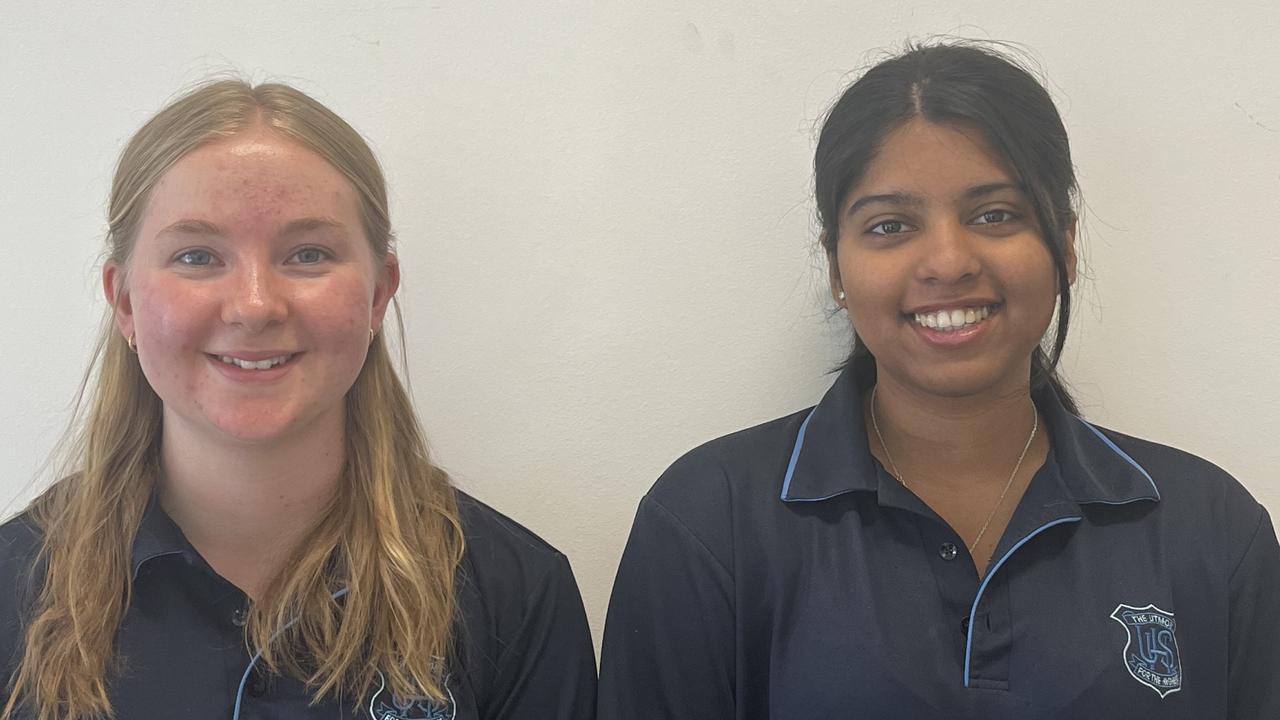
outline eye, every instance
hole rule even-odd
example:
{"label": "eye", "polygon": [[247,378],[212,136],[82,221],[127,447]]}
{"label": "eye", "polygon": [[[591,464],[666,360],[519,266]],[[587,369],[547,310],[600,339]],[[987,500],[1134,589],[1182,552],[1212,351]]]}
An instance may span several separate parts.
{"label": "eye", "polygon": [[997,224],[1011,221],[1018,218],[1013,212],[1003,209],[994,209],[988,210],[980,214],[974,221],[975,224]]}
{"label": "eye", "polygon": [[330,258],[332,256],[325,251],[318,248],[309,247],[300,249],[293,255],[293,259],[296,263],[304,265],[311,265],[319,263]]}
{"label": "eye", "polygon": [[874,224],[868,231],[869,233],[884,236],[893,235],[908,231],[912,227],[901,221],[897,220],[887,220]]}
{"label": "eye", "polygon": [[212,264],[214,258],[208,250],[194,249],[184,251],[176,257],[176,261],[180,264],[192,267],[204,267]]}

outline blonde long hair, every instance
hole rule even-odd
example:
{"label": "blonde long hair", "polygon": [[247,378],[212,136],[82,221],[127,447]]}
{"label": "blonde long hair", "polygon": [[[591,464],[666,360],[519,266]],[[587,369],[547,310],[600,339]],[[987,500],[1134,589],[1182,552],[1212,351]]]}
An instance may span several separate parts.
{"label": "blonde long hair", "polygon": [[[361,695],[381,671],[390,689],[402,697],[444,698],[439,662],[449,657],[455,609],[455,574],[464,548],[456,499],[446,474],[431,463],[419,423],[380,334],[346,400],[346,476],[325,514],[287,560],[250,613],[246,637],[271,670],[306,679],[316,698]],[[82,419],[68,437],[66,454],[73,471],[30,504],[27,515],[42,531],[43,545],[36,565],[44,580],[29,617],[22,657],[0,720],[9,720],[24,706],[40,720],[68,720],[113,714],[106,687],[116,664],[113,641],[131,600],[131,547],[157,480],[162,404],[144,377],[137,359],[107,318],[82,389]],[[392,249],[384,176],[371,150],[355,130],[320,103],[289,86],[224,80],[204,84],[165,107],[135,134],[123,152],[114,177],[109,208],[108,255],[125,270],[151,189],[175,162],[198,147],[260,123],[310,148],[344,174],[359,194],[363,227],[378,261]],[[349,590],[340,606],[332,595],[343,587]]]}

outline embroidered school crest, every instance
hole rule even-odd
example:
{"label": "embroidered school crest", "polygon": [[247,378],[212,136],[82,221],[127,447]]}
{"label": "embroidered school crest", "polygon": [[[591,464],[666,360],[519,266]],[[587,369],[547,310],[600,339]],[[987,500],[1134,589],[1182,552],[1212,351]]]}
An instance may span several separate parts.
{"label": "embroidered school crest", "polygon": [[439,703],[428,698],[401,698],[395,695],[386,686],[385,676],[378,672],[379,688],[370,698],[368,709],[371,720],[455,720],[456,707],[453,695],[447,686],[447,677],[445,678],[444,689],[447,697],[444,703]]}
{"label": "embroidered school crest", "polygon": [[1181,689],[1182,679],[1180,660],[1176,640],[1174,614],[1160,609],[1150,604],[1141,608],[1120,604],[1110,616],[1125,627],[1128,635],[1123,656],[1128,671],[1138,681],[1156,691],[1162,698]]}

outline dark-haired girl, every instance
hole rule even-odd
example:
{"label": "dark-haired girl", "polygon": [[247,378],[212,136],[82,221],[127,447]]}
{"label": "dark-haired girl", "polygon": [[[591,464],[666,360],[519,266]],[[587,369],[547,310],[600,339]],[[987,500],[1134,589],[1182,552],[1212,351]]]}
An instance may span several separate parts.
{"label": "dark-haired girl", "polygon": [[833,297],[853,323],[855,352],[818,406],[705,444],[674,463],[642,501],[613,591],[602,649],[601,718],[1120,718],[1278,718],[1280,709],[1280,550],[1268,513],[1229,475],[1199,457],[1092,425],[1082,418],[1054,370],[1067,332],[1076,262],[1076,184],[1063,123],[1046,91],[1030,74],[995,52],[962,44],[918,47],[876,66],[848,89],[824,121],[815,158],[816,198]]}

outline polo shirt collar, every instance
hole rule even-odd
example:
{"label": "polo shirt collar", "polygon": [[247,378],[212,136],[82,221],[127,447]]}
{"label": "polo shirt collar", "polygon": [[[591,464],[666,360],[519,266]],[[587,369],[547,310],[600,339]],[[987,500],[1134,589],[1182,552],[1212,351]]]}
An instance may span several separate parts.
{"label": "polo shirt collar", "polygon": [[861,407],[861,392],[856,381],[856,375],[851,366],[842,371],[834,384],[803,421],[797,435],[783,481],[781,499],[788,502],[811,502],[824,500],[853,491],[876,491],[878,487],[875,463],[866,440],[866,428]]}
{"label": "polo shirt collar", "polygon": [[1159,502],[1160,494],[1155,481],[1146,469],[1122,449],[1102,430],[1067,410],[1052,387],[1047,384],[1033,393],[1036,404],[1049,426],[1054,454],[1060,466],[1060,474],[1068,496],[1079,504],[1099,503],[1116,505],[1146,500]]}
{"label": "polo shirt collar", "polygon": [[[786,502],[817,502],[852,492],[878,492],[877,464],[870,452],[862,409],[862,391],[852,367],[847,367],[801,424],[782,482],[781,499]],[[1100,430],[1067,410],[1052,387],[1047,384],[1033,391],[1033,398],[1047,426],[1065,497],[1077,503],[1123,504],[1143,500],[1159,501],[1159,491],[1149,473]]]}
{"label": "polo shirt collar", "polygon": [[132,546],[131,559],[132,576],[136,579],[142,566],[149,561],[163,556],[183,554],[190,564],[198,556],[179,528],[160,506],[157,497],[154,493],[144,513]]}

